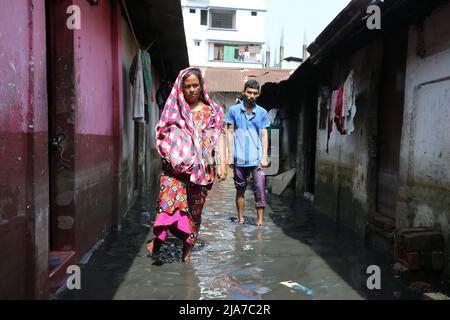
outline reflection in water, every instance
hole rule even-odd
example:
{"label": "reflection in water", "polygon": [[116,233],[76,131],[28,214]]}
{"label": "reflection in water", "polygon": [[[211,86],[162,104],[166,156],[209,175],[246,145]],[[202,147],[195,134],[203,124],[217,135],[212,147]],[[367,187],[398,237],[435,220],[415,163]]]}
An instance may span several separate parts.
{"label": "reflection in water", "polygon": [[178,272],[165,272],[154,281],[148,281],[149,289],[147,296],[143,299],[155,299],[159,300],[163,299],[172,300],[170,299],[179,300],[194,300],[198,298],[198,280],[195,274],[194,268],[189,264],[183,265],[183,269]]}
{"label": "reflection in water", "polygon": [[[261,300],[261,295],[271,291],[268,288],[263,286],[264,280],[263,267],[265,263],[262,250],[263,246],[263,233],[266,228],[258,227],[247,227],[242,225],[236,227],[236,252],[243,252],[242,263],[247,267],[244,269],[229,273],[227,280],[229,284],[229,298],[233,300]],[[246,263],[244,261],[252,261]]]}
{"label": "reflection in water", "polygon": [[[194,249],[189,263],[181,263],[182,242],[170,236],[162,246],[159,255],[149,257],[146,248],[146,241],[151,235],[148,214],[143,215],[139,204],[122,222],[122,231],[110,237],[94,255],[89,263],[83,267],[82,291],[66,291],[61,299],[155,299],[159,300],[174,299],[180,300],[213,299],[251,300],[268,299],[346,299],[377,298],[398,299],[398,293],[393,297],[393,292],[401,292],[401,298],[405,297],[404,292],[396,286],[388,284],[389,278],[384,276],[383,290],[375,294],[366,290],[366,266],[382,262],[369,254],[354,242],[338,236],[327,228],[308,205],[301,204],[294,208],[280,198],[269,199],[270,209],[266,214],[264,227],[256,227],[256,212],[251,211],[254,203],[250,192],[247,200],[245,219],[247,223],[243,225],[236,223],[235,194],[232,179],[214,188],[206,203],[199,240]],[[298,283],[293,289],[281,283]],[[154,215],[149,204],[143,210]],[[309,296],[302,288],[311,288]],[[382,266],[385,271],[390,266]]]}
{"label": "reflection in water", "polygon": [[203,249],[194,253],[191,260],[195,270],[195,275],[199,278],[200,294],[200,299],[261,299],[261,295],[271,290],[263,286],[263,264],[268,263],[263,260],[262,246],[264,228],[251,225],[241,225],[234,223],[230,216],[225,216],[220,212],[205,212],[201,234],[207,243]]}

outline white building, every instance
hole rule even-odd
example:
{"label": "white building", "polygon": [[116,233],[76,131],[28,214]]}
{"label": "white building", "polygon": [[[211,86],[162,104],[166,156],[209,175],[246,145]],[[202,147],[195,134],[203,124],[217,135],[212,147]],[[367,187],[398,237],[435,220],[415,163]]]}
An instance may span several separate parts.
{"label": "white building", "polygon": [[265,0],[181,0],[190,65],[195,66],[217,67],[262,68],[264,56],[262,52],[262,48],[265,42],[265,23],[266,5]]}

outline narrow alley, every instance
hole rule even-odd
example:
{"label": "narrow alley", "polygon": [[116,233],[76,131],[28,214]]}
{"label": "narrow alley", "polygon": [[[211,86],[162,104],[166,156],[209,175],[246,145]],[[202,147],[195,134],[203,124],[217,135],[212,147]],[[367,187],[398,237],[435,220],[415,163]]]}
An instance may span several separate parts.
{"label": "narrow alley", "polygon": [[[247,191],[245,225],[236,224],[233,181],[230,177],[226,182],[216,183],[207,200],[199,239],[189,263],[181,263],[182,243],[174,237],[169,237],[158,256],[150,258],[146,251],[147,240],[151,238],[151,223],[154,217],[155,193],[137,202],[123,219],[121,231],[111,234],[92,255],[89,262],[81,266],[81,290],[66,290],[58,294],[57,299],[108,299],[208,300],[215,299],[248,300],[273,299],[277,300],[368,299],[413,299],[415,294],[393,279],[390,262],[368,251],[360,244],[337,234],[329,223],[316,215],[308,202],[290,203],[285,199],[273,195],[269,201],[270,206],[265,214],[266,224],[262,227],[257,227],[255,222],[256,214],[250,205],[254,200],[251,192]],[[369,265],[379,265],[381,269],[381,290],[368,290],[366,284],[369,275],[365,272]],[[280,283],[290,281],[300,284],[297,288],[290,288]]]}
{"label": "narrow alley", "polygon": [[[13,300],[213,300],[333,300],[450,300],[450,0],[341,0],[337,1],[243,0],[0,0],[0,237],[0,300]],[[146,250],[155,228],[161,239],[176,224],[193,249],[171,234],[156,256]],[[238,215],[245,200],[245,224]],[[236,168],[223,182],[227,166]],[[252,181],[243,197],[249,173]],[[204,204],[203,197],[216,178]],[[155,217],[158,196],[160,216]],[[264,210],[264,225],[259,225]]]}

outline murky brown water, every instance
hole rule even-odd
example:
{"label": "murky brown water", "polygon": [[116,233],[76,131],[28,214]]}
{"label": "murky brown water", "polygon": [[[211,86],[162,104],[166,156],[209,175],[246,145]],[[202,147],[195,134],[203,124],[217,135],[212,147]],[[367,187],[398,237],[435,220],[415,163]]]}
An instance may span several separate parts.
{"label": "murky brown water", "polygon": [[[254,200],[251,191],[247,191],[246,225],[238,225],[236,221],[233,180],[229,178],[227,182],[216,184],[207,199],[200,236],[189,263],[180,263],[182,242],[172,237],[163,245],[160,255],[149,258],[145,248],[147,240],[151,238],[150,229],[156,193],[138,202],[123,220],[121,232],[111,234],[94,254],[88,263],[82,266],[82,290],[64,291],[57,297],[61,299],[229,299],[237,300],[282,299],[306,300],[325,299],[393,299],[412,298],[410,292],[393,279],[389,262],[368,251],[359,243],[350,238],[336,234],[328,221],[317,216],[307,202],[292,203],[288,200],[274,196],[269,198],[264,227],[257,227],[255,223],[256,214],[252,204]],[[373,264],[381,265],[382,290],[368,291],[366,284],[367,277],[366,268]],[[289,287],[288,280],[298,284],[294,287]]]}

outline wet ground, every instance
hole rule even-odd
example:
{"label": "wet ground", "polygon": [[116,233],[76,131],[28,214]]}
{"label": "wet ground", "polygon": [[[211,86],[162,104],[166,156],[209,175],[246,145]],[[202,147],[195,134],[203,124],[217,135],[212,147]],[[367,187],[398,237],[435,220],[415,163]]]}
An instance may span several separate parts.
{"label": "wet ground", "polygon": [[[253,207],[254,199],[250,189],[246,194],[246,225],[236,224],[235,193],[232,178],[225,182],[217,183],[207,198],[199,240],[188,263],[181,263],[181,240],[169,237],[158,256],[150,257],[146,251],[146,243],[152,236],[151,232],[156,194],[151,194],[145,199],[138,201],[123,219],[121,231],[112,233],[93,254],[87,263],[81,266],[82,290],[65,291],[57,295],[59,299],[240,299],[250,300],[265,299],[280,300],[367,299],[413,299],[419,297],[393,277],[391,261],[369,250],[352,236],[344,233],[337,234],[331,222],[314,212],[310,203],[269,196],[264,227],[255,226],[256,213]],[[371,265],[379,265],[381,272],[381,290],[367,290],[367,267]]]}

